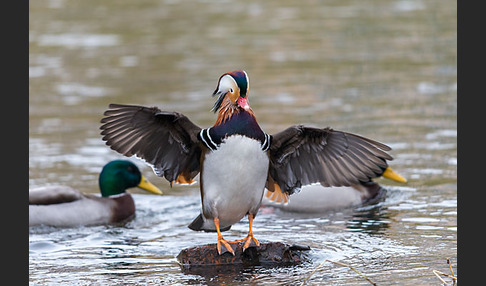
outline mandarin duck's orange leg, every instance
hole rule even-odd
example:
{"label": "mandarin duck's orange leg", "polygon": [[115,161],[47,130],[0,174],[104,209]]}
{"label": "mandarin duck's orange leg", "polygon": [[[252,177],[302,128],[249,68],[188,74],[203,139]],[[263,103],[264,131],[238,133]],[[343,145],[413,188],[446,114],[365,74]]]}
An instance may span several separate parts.
{"label": "mandarin duck's orange leg", "polygon": [[[230,243],[232,242],[224,239],[221,233],[219,224],[219,220],[218,218],[214,218],[214,224],[215,224],[218,237],[217,248],[219,256],[220,255],[226,252],[230,252],[234,257],[235,253],[235,252],[233,248]],[[222,245],[223,247],[223,252],[222,249]]]}
{"label": "mandarin duck's orange leg", "polygon": [[238,241],[244,241],[243,250],[244,251],[251,246],[259,246],[260,244],[258,240],[253,236],[252,226],[254,214],[248,214],[249,224],[249,231],[247,237]]}

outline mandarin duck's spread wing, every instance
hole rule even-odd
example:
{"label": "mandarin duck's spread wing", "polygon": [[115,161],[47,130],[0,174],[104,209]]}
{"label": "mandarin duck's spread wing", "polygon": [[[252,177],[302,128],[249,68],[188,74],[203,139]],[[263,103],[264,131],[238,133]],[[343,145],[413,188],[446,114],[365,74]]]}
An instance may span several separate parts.
{"label": "mandarin duck's spread wing", "polygon": [[392,160],[391,156],[384,151],[392,150],[388,146],[370,139],[357,135],[327,128],[322,129],[295,125],[273,135],[270,148],[270,161],[269,176],[266,187],[271,191],[277,190],[289,194],[299,190],[301,186],[308,185],[314,183],[320,183],[324,186],[348,186],[366,182],[373,178],[380,176],[388,166],[386,160]]}
{"label": "mandarin duck's spread wing", "polygon": [[168,112],[162,111],[156,107],[148,107],[129,105],[110,104],[109,109],[104,112],[105,117],[101,119],[102,126],[100,126],[102,138],[110,148],[128,157],[135,155],[152,165],[156,174],[165,177],[169,182],[191,183],[193,178],[200,172],[200,160],[201,151],[197,135],[201,129],[182,114],[175,112]]}

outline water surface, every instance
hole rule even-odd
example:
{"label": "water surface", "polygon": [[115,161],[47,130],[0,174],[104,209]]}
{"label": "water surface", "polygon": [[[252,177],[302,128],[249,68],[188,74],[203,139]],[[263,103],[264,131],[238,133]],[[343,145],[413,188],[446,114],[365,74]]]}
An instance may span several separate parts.
{"label": "water surface", "polygon": [[[109,103],[139,104],[182,112],[201,127],[213,125],[216,116],[209,111],[214,102],[211,95],[221,74],[234,69],[245,69],[250,77],[250,103],[262,127],[270,134],[299,123],[355,132],[388,144],[393,148],[391,166],[410,181],[405,185],[378,178],[388,190],[388,197],[377,205],[312,215],[286,213],[270,208],[263,209],[255,221],[255,235],[261,240],[311,245],[311,263],[295,267],[250,269],[210,276],[183,273],[174,259],[182,248],[216,242],[216,234],[194,232],[186,227],[200,210],[198,185],[172,188],[139,159],[131,158],[149,179],[164,191],[165,196],[152,196],[133,189],[137,207],[137,218],[123,225],[62,229],[46,227],[29,228],[29,280],[32,285],[150,284],[191,285],[243,284],[252,285],[299,285],[325,259],[351,264],[379,285],[438,285],[433,269],[448,273],[446,259],[450,257],[456,276],[457,268],[457,7],[455,1],[298,1],[152,1],[29,1],[29,188],[58,183],[96,194],[98,173],[107,161],[124,157],[105,146],[99,134],[99,121]],[[366,281],[348,268],[326,263],[308,279],[307,285],[367,285]],[[224,235],[236,239],[246,235],[248,222],[245,218]]]}

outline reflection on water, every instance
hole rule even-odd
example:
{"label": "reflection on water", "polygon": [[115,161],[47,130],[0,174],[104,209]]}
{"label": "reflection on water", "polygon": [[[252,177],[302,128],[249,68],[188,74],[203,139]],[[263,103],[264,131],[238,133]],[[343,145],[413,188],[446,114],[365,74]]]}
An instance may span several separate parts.
{"label": "reflection on water", "polygon": [[[289,267],[245,267],[197,272],[183,272],[174,257],[184,248],[216,242],[216,233],[193,232],[187,226],[200,211],[199,197],[195,195],[183,196],[159,196],[140,194],[134,194],[137,211],[136,218],[122,225],[71,228],[31,227],[29,240],[30,274],[31,281],[47,281],[55,283],[69,283],[73,278],[88,283],[149,283],[202,284],[238,282],[259,283],[270,286],[276,283],[301,283],[313,269],[324,260],[340,261],[357,266],[375,281],[386,282],[391,272],[407,281],[426,281],[433,276],[426,275],[430,261],[431,250],[443,252],[448,242],[453,242],[456,230],[447,225],[455,220],[457,202],[453,201],[421,205],[409,199],[416,190],[389,186],[387,198],[379,203],[359,208],[347,208],[340,211],[318,214],[289,213],[270,207],[263,207],[254,223],[254,233],[260,241],[280,241],[292,244],[308,245],[312,248],[309,254],[311,262]],[[344,284],[360,281],[351,273],[330,264],[313,274],[312,283],[331,283]],[[230,239],[246,236],[248,223],[245,218],[224,235]],[[399,218],[400,213],[397,209],[412,208],[419,211],[407,211],[415,216],[408,218]],[[429,212],[432,217],[419,217],[421,208],[435,209],[441,213]],[[443,246],[420,244],[431,237],[442,241]]]}
{"label": "reflection on water", "polygon": [[[456,275],[457,239],[457,66],[456,3],[452,1],[355,1],[351,0],[318,2],[312,1],[158,1],[116,2],[50,0],[29,2],[29,187],[61,183],[89,193],[97,193],[97,175],[107,161],[123,157],[105,146],[99,133],[99,120],[109,103],[139,104],[182,112],[201,127],[214,124],[215,115],[209,111],[213,103],[212,92],[221,73],[241,68],[248,72],[251,81],[250,102],[262,127],[270,134],[299,123],[355,132],[392,146],[392,167],[410,181],[407,185],[399,185],[384,179],[377,180],[388,189],[387,198],[372,205],[318,214],[295,214],[271,208],[262,209],[255,221],[255,234],[258,239],[310,245],[312,264],[286,268],[255,268],[211,276],[183,274],[174,258],[183,247],[216,242],[215,234],[194,232],[186,227],[200,210],[198,185],[172,188],[139,159],[131,158],[166,195],[160,197],[140,194],[134,189],[138,213],[135,219],[123,225],[62,229],[43,227],[29,229],[29,279],[31,284],[69,284],[76,280],[79,284],[228,284],[299,285],[325,258],[355,266],[377,284],[396,285],[436,284],[438,280],[431,271],[435,269],[446,272],[445,258],[451,258]],[[365,282],[351,270],[325,263],[309,280],[308,284],[354,285]],[[240,238],[246,235],[248,224],[245,218],[228,233],[229,238]]]}
{"label": "reflection on water", "polygon": [[[135,194],[137,213],[136,218],[124,225],[69,228],[31,227],[29,248],[30,264],[30,279],[34,281],[44,280],[59,283],[67,282],[73,279],[89,282],[103,283],[116,281],[121,278],[127,283],[133,282],[142,283],[153,281],[167,283],[172,282],[185,284],[194,279],[200,283],[204,281],[251,281],[271,284],[277,281],[288,281],[289,277],[285,273],[293,272],[294,281],[302,281],[315,264],[325,259],[352,261],[383,257],[416,255],[416,247],[402,245],[378,234],[383,233],[362,227],[361,231],[354,225],[351,232],[345,232],[351,222],[359,218],[364,226],[366,214],[363,210],[355,212],[351,208],[338,213],[316,215],[308,214],[291,214],[269,207],[261,212],[254,224],[255,233],[261,241],[280,241],[308,245],[312,248],[309,255],[313,263],[289,267],[249,267],[237,269],[221,269],[215,272],[207,272],[179,277],[165,274],[170,273],[180,273],[175,257],[183,248],[215,242],[217,236],[213,233],[195,232],[186,227],[199,211],[199,198],[195,196],[156,196]],[[243,221],[226,234],[227,237],[243,237],[247,230],[247,222]],[[367,221],[383,219],[374,208],[368,211]],[[329,279],[328,274],[315,276],[319,279]]]}

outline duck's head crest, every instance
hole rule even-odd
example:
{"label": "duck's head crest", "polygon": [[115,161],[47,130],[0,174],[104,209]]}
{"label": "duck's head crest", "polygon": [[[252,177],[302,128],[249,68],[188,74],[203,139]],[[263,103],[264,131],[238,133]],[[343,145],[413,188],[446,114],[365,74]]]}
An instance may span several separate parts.
{"label": "duck's head crest", "polygon": [[229,102],[225,103],[235,108],[239,107],[247,111],[251,108],[248,103],[249,83],[249,78],[247,74],[244,70],[236,70],[223,74],[219,79],[218,84],[212,96],[218,96],[217,100],[211,110],[216,113],[222,106],[226,98]]}

